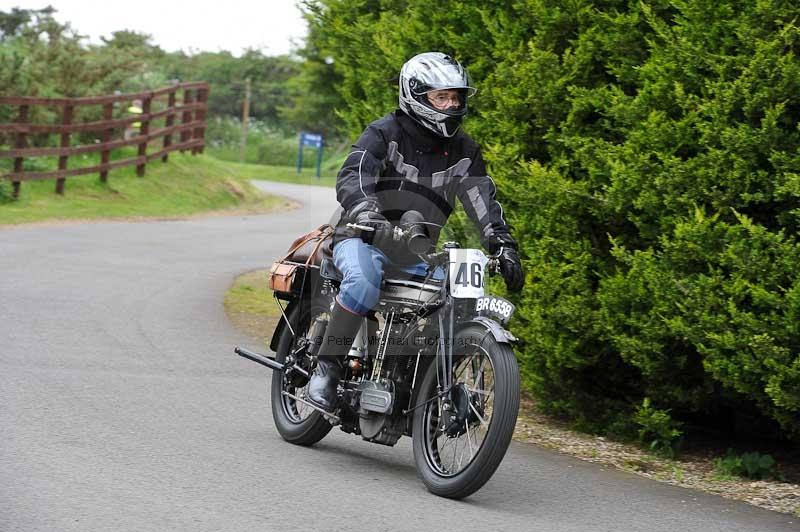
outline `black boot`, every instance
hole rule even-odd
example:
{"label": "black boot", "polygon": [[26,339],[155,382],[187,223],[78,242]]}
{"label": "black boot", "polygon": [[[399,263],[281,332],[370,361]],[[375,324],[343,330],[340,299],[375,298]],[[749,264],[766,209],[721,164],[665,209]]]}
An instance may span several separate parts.
{"label": "black boot", "polygon": [[336,405],[337,393],[337,387],[342,375],[342,361],[349,350],[363,320],[363,316],[355,314],[344,308],[336,301],[319,350],[318,364],[309,382],[307,390],[307,400],[326,411],[333,411]]}

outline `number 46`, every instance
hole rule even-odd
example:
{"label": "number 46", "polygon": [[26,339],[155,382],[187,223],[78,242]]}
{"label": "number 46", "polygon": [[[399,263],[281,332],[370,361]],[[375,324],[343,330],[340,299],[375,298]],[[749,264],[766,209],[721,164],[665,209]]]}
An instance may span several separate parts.
{"label": "number 46", "polygon": [[471,285],[476,288],[479,288],[483,286],[483,277],[482,268],[480,263],[470,263],[470,276],[467,275],[467,271],[468,263],[461,263],[456,275],[455,284],[456,284],[466,287]]}

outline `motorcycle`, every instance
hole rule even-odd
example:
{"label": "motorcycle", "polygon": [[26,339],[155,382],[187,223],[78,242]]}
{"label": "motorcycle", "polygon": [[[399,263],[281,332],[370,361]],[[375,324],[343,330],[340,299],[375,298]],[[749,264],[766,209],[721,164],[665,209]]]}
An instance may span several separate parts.
{"label": "motorcycle", "polygon": [[[307,446],[322,440],[334,426],[374,443],[392,446],[404,435],[412,438],[413,454],[418,474],[430,492],[454,500],[466,497],[481,488],[495,472],[507,451],[515,426],[520,400],[518,367],[512,346],[516,339],[505,327],[516,309],[510,301],[484,293],[484,276],[499,273],[498,259],[479,250],[461,248],[457,242],[446,242],[441,250],[432,252],[423,222],[405,215],[393,231],[393,239],[417,254],[428,267],[425,276],[384,276],[380,300],[373,312],[366,316],[344,362],[344,375],[338,387],[338,408],[327,413],[305,399],[305,392],[342,277],[329,257],[321,259],[319,266],[306,261],[293,282],[291,291],[274,292],[283,314],[270,343],[275,358],[237,347],[235,353],[272,369],[271,396],[272,415],[279,434],[290,443]],[[349,224],[353,228],[366,231],[373,228]]]}

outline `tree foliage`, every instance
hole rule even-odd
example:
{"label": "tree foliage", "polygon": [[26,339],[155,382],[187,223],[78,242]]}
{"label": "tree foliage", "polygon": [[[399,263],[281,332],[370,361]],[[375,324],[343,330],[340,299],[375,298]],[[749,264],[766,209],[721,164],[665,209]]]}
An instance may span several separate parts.
{"label": "tree foliage", "polygon": [[481,91],[473,98],[467,130],[481,142],[523,251],[530,281],[520,299],[516,332],[523,338],[519,352],[524,381],[549,410],[571,416],[590,428],[609,431],[635,431],[630,419],[644,399],[681,420],[779,427],[786,436],[800,438],[800,277],[798,235],[800,208],[800,7],[790,1],[683,0],[495,0],[481,3],[404,1],[320,0],[306,2],[318,32],[311,35],[321,57],[332,57],[341,118],[351,136],[395,106],[396,90],[392,82],[403,62],[416,53],[432,49],[452,53],[468,66]]}
{"label": "tree foliage", "polygon": [[248,50],[238,58],[226,51],[189,54],[182,52],[165,52],[147,35],[127,30],[115,31],[99,45],[90,45],[67,24],[58,22],[54,8],[35,10],[15,8],[8,12],[0,12],[0,94],[51,97],[66,97],[108,94],[117,91],[124,93],[137,92],[167,85],[174,81],[208,81],[211,86],[209,109],[211,115],[241,117],[246,78],[251,80],[250,117],[267,122],[277,129],[291,129],[296,123],[282,115],[280,109],[292,106],[299,89],[288,82],[299,75],[301,60],[291,56],[266,56],[258,50]]}

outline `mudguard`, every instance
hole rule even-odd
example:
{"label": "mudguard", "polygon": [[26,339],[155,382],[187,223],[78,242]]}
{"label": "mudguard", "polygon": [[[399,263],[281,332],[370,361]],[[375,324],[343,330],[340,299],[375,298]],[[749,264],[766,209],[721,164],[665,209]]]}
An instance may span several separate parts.
{"label": "mudguard", "polygon": [[[286,319],[282,315],[276,327],[270,342],[269,347],[273,352],[276,352],[279,340],[283,332],[287,326]],[[287,306],[285,310],[285,316],[288,317],[293,309],[299,303],[300,299],[293,299]]]}
{"label": "mudguard", "polygon": [[[490,318],[482,316],[476,316],[469,320],[460,322],[457,328],[454,332],[456,336],[463,330],[471,325],[475,325],[485,330],[487,334],[491,334],[498,343],[512,344],[517,341],[517,338],[500,324]],[[427,357],[428,359],[421,367],[419,371],[419,375],[424,375],[430,364],[436,362],[432,357]],[[417,394],[420,392],[417,386],[412,391],[412,396],[409,402],[412,405],[417,404]],[[408,420],[406,430],[407,435],[412,436],[412,424],[413,416],[408,416]]]}
{"label": "mudguard", "polygon": [[513,344],[518,339],[509,331],[495,321],[487,317],[481,316],[476,316],[469,320],[461,323],[458,328],[459,331],[470,325],[478,325],[478,326],[486,329],[494,338],[499,343]]}

